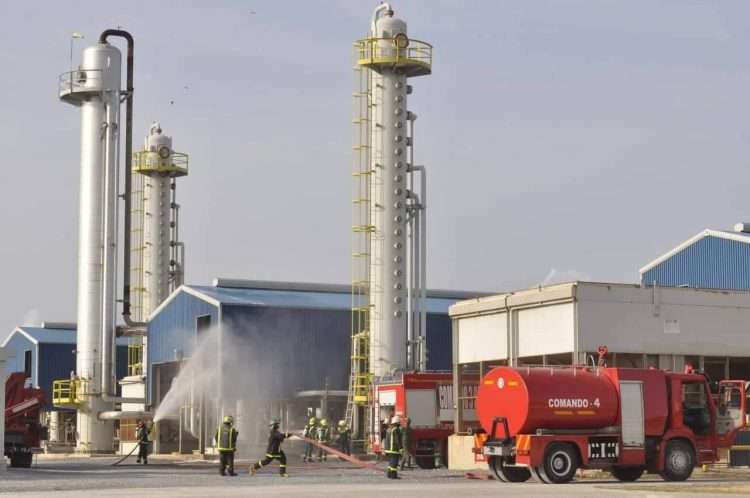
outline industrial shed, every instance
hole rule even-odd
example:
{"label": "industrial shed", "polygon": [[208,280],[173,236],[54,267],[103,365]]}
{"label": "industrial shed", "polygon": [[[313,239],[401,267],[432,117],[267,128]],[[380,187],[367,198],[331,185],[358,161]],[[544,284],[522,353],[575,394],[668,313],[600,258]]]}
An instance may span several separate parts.
{"label": "industrial shed", "polygon": [[[247,364],[243,371],[216,380],[216,390],[238,385],[241,392],[252,393],[262,390],[264,404],[243,409],[238,405],[224,408],[232,411],[245,434],[265,431],[254,424],[264,424],[269,416],[278,417],[292,425],[302,424],[310,408],[336,419],[343,418],[350,371],[352,289],[344,285],[269,282],[216,279],[213,286],[183,285],[155,310],[149,321],[146,361],[148,368],[148,404],[157,411],[178,372],[195,353],[194,349],[204,331],[217,328],[222,341],[234,336],[247,350]],[[452,365],[451,334],[448,307],[458,300],[478,295],[474,293],[443,291],[429,291],[427,301],[427,323],[428,369],[449,371]],[[183,429],[162,422],[157,452],[190,448],[205,451],[210,442],[208,431],[222,413],[215,407],[196,419],[207,421],[192,440]]]}
{"label": "industrial shed", "polygon": [[643,286],[685,287],[717,289],[750,290],[750,224],[740,223],[735,226],[733,231],[706,229],[657,258],[640,269],[641,282]]}
{"label": "industrial shed", "polygon": [[[1,347],[5,348],[8,359],[6,365],[6,372],[25,372],[32,385],[40,388],[45,392],[47,399],[46,410],[59,410],[52,406],[51,399],[54,380],[70,378],[71,372],[75,371],[75,365],[76,333],[75,324],[65,323],[44,322],[41,327],[18,326],[6,338]],[[127,346],[123,339],[119,339],[117,349],[117,377],[121,378],[127,375]]]}
{"label": "industrial shed", "polygon": [[[651,367],[681,371],[687,363],[706,371],[712,379],[750,379],[750,292],[664,287],[643,287],[638,285],[580,282],[573,282],[464,301],[451,306],[450,315],[453,321],[454,386],[461,386],[466,375],[482,375],[495,366],[556,365],[582,364],[596,359],[598,346],[606,345],[609,350],[606,360],[611,367]],[[456,432],[465,434],[468,428],[466,420],[473,419],[475,392],[454,392],[454,399],[460,399],[455,414]],[[458,435],[451,442],[451,451],[456,455],[453,466],[461,465],[459,455],[469,450],[472,444]],[[463,464],[472,457],[464,453]]]}

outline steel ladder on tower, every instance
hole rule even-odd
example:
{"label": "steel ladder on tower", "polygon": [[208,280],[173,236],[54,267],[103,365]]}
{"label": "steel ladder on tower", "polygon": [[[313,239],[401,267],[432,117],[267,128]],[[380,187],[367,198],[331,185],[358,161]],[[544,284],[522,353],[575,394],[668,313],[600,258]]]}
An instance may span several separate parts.
{"label": "steel ladder on tower", "polygon": [[[371,77],[369,69],[355,64],[354,68],[356,89],[353,94],[355,111],[353,122],[355,128],[354,163],[352,174],[353,199],[352,248],[352,291],[351,334],[351,369],[346,414],[345,419],[356,436],[355,443],[360,443],[366,450],[370,413],[372,408],[370,362],[370,333],[371,311],[370,295],[372,291],[370,245],[374,229],[372,217],[371,187],[372,175],[370,133],[371,108],[372,104]],[[358,415],[355,419],[355,411]]]}

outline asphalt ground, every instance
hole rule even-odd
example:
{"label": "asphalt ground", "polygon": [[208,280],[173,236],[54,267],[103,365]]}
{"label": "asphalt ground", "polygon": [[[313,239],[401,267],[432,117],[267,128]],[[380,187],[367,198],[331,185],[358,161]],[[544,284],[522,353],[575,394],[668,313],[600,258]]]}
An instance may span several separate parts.
{"label": "asphalt ground", "polygon": [[489,480],[467,479],[462,471],[408,469],[401,473],[402,479],[395,481],[386,479],[383,472],[357,468],[349,463],[329,459],[328,463],[303,464],[298,457],[290,457],[289,478],[280,478],[275,462],[252,477],[247,472],[250,460],[238,460],[236,467],[238,477],[220,477],[216,462],[152,457],[148,466],[137,465],[132,457],[121,465],[112,467],[115,457],[67,458],[39,458],[31,469],[10,469],[0,476],[0,496],[77,498],[84,496],[127,497],[287,497],[428,498],[523,496],[528,497],[600,497],[608,495],[660,497],[750,496],[750,470],[706,472],[697,469],[692,480],[685,483],[666,483],[650,475],[635,483],[618,483],[605,474],[588,474],[567,485],[547,485],[530,482],[519,484],[507,484]]}

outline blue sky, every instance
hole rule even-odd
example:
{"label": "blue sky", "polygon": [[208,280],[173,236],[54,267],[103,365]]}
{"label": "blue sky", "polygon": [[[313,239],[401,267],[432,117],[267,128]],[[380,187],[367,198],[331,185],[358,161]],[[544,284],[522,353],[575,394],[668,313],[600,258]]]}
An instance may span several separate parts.
{"label": "blue sky", "polygon": [[[396,14],[408,22],[411,36],[434,44],[434,75],[414,79],[410,108],[418,114],[415,156],[429,170],[429,287],[502,291],[575,276],[598,280],[636,282],[639,267],[705,227],[724,228],[748,219],[745,209],[750,148],[750,32],[745,21],[750,17],[750,3],[738,1],[414,1],[393,1]],[[56,77],[69,67],[69,33],[79,31],[87,38],[76,42],[75,56],[104,29],[122,25],[136,37],[135,139],[139,147],[151,121],[158,119],[178,150],[190,154],[191,174],[179,186],[189,282],[201,284],[216,276],[348,283],[349,278],[351,126],[352,100],[351,42],[366,33],[374,1],[95,2],[91,1],[5,2],[0,3],[0,140],[3,177],[0,210],[1,332],[21,322],[75,319],[79,145],[80,112],[56,100]]]}

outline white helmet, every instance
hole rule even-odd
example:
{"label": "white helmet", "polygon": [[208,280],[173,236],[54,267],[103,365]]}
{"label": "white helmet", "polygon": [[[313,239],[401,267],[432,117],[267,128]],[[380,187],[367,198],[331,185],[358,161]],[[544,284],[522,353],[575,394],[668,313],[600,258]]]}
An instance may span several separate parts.
{"label": "white helmet", "polygon": [[391,420],[391,425],[400,425],[401,421],[401,419],[399,415],[395,415]]}

